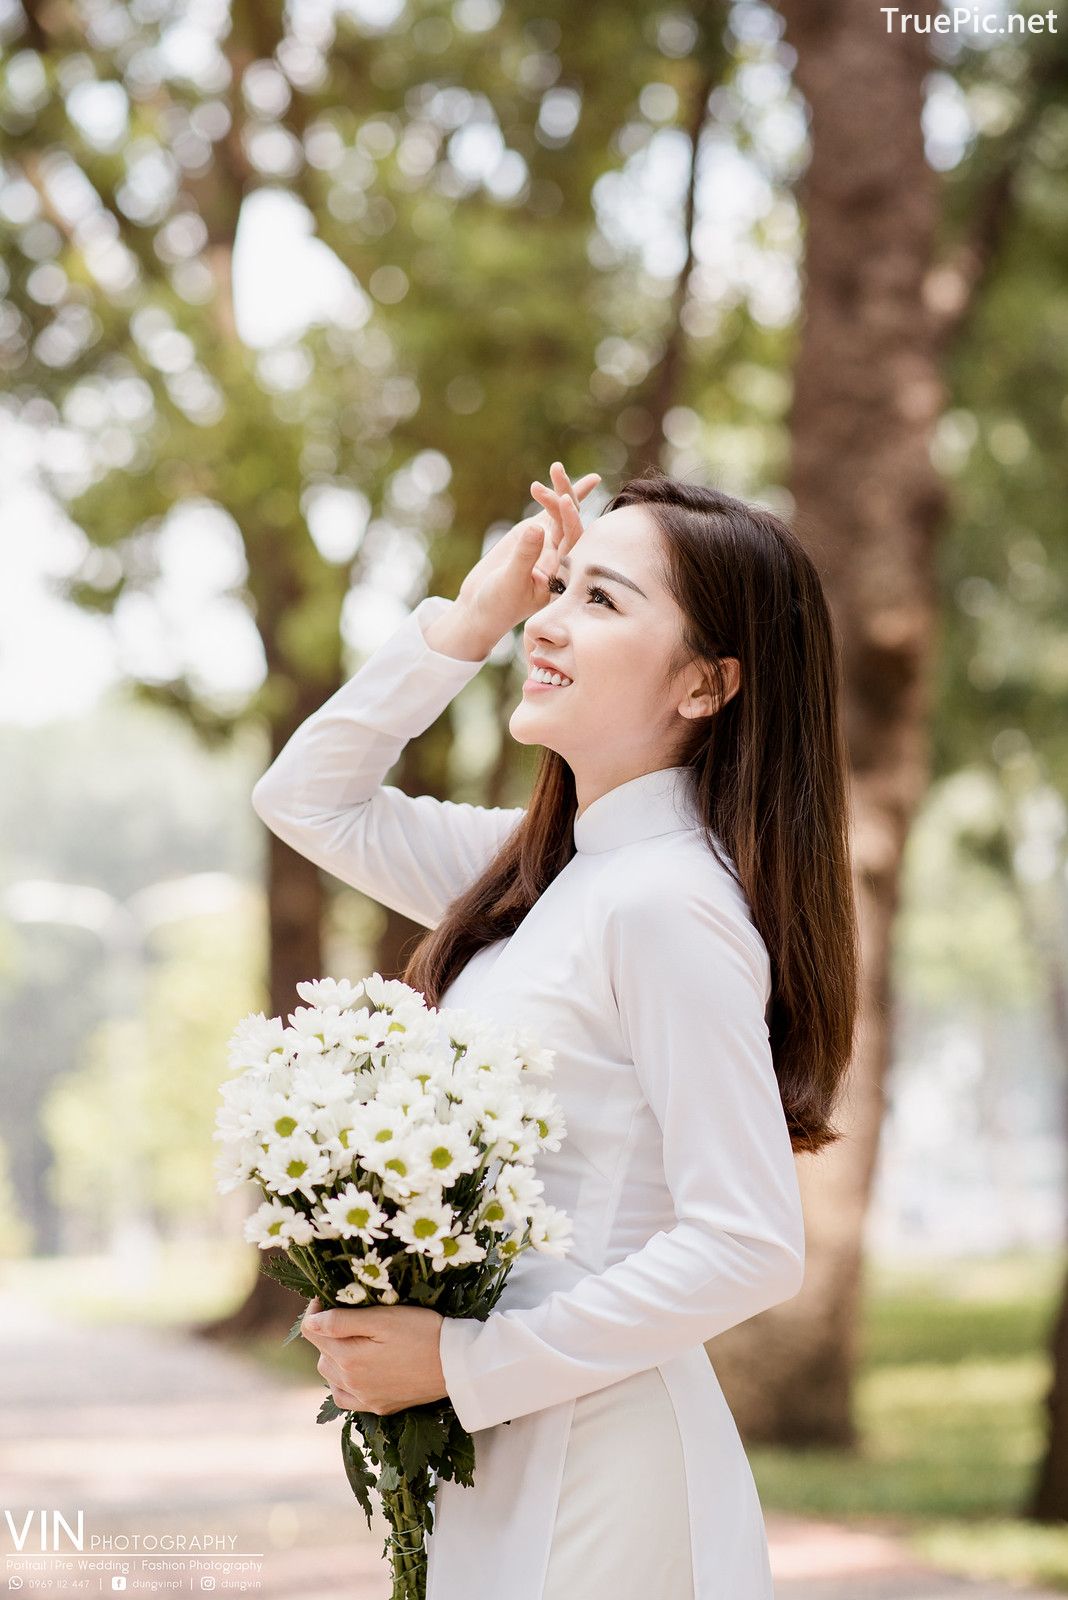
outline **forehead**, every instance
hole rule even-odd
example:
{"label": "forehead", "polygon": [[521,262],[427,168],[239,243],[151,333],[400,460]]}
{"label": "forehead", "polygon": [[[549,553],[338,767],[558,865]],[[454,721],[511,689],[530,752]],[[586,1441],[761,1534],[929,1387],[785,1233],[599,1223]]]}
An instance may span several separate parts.
{"label": "forehead", "polygon": [[580,572],[588,565],[607,565],[634,579],[649,596],[657,583],[656,573],[659,556],[659,530],[648,509],[642,506],[625,506],[604,514],[590,522],[570,553],[570,570]]}

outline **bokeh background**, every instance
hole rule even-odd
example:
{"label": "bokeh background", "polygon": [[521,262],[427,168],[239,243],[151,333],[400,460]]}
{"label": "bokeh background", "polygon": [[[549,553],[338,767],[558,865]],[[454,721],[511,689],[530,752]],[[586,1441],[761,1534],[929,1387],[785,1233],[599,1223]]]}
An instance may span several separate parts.
{"label": "bokeh background", "polygon": [[[417,930],[268,838],[248,803],[252,783],[290,734],[429,592],[450,595],[489,542],[536,508],[528,488],[554,461],[604,477],[586,517],[647,464],[757,500],[793,520],[819,561],[841,632],[867,978],[841,1145],[802,1161],[810,1266],[803,1294],[709,1345],[751,1454],[784,1596],[957,1594],[970,1574],[992,1596],[1017,1579],[1068,1591],[1068,1317],[1064,1297],[1066,1190],[1068,529],[1068,16],[983,3],[953,16],[922,4],[908,32],[872,0],[577,5],[501,0],[0,0],[0,517],[0,1033],[4,1504],[90,1506],[99,1527],[223,1518],[263,1558],[261,1593],[384,1595],[379,1550],[342,1485],[335,1441],[310,1426],[321,1388],[308,1347],[280,1345],[295,1309],[239,1239],[250,1197],[215,1195],[210,1137],[229,1030],[248,1010],[290,1011],[298,977],[399,971]],[[412,791],[506,806],[525,803],[533,756],[505,733],[522,680],[517,634],[400,762],[390,780]]]}

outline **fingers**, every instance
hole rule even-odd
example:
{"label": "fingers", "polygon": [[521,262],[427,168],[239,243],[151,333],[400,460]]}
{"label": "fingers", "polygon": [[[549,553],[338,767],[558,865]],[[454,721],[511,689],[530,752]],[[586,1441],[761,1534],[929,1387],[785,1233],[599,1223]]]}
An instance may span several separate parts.
{"label": "fingers", "polygon": [[577,502],[586,496],[600,480],[600,475],[596,473],[587,474],[573,486],[568,475],[561,462],[556,461],[551,464],[550,471],[554,486],[559,492],[572,496]]}
{"label": "fingers", "polygon": [[346,1374],[329,1357],[322,1355],[317,1365],[317,1369],[324,1380],[329,1386],[334,1403],[342,1410],[368,1410],[361,1397],[348,1387]]}
{"label": "fingers", "polygon": [[532,494],[551,513],[553,528],[553,544],[558,557],[566,555],[582,533],[583,527],[577,502],[571,495],[549,489],[535,481],[531,487]]}
{"label": "fingers", "polygon": [[[585,475],[572,485],[569,476],[559,461],[551,463],[550,475],[553,485],[553,492],[572,499],[577,504],[588,495],[601,480],[600,474],[590,473]],[[544,490],[546,487],[536,480],[531,489],[539,488]]]}
{"label": "fingers", "polygon": [[311,1338],[311,1328],[314,1324],[309,1325],[308,1318],[316,1315],[322,1311],[321,1301],[316,1297],[309,1301],[301,1322],[301,1335],[305,1338]]}
{"label": "fingers", "polygon": [[562,464],[558,461],[551,464],[550,473],[554,487],[560,495],[572,498],[577,505],[576,493],[572,486],[568,475]]}

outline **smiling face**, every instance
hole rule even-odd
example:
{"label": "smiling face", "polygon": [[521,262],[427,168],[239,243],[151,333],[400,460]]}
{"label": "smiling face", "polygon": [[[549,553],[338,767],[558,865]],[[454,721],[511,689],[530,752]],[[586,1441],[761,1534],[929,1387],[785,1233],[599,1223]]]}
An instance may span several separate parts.
{"label": "smiling face", "polygon": [[685,718],[710,714],[715,707],[700,662],[692,662],[669,678],[667,672],[680,640],[682,615],[658,572],[663,538],[648,508],[631,504],[604,514],[585,529],[549,585],[554,597],[526,621],[523,638],[527,662],[539,658],[573,681],[563,687],[546,687],[528,678],[508,726],[517,743],[540,744],[557,752],[574,772],[580,810],[607,791],[632,778],[679,763],[677,752],[691,725]]}

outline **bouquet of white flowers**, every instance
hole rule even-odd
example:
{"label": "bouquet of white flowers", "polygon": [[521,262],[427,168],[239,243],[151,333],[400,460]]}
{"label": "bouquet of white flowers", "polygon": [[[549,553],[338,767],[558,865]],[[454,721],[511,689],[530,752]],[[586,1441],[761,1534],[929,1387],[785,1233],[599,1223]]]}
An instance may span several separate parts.
{"label": "bouquet of white flowers", "polygon": [[[511,1264],[527,1247],[561,1257],[570,1247],[571,1222],[563,1211],[544,1203],[533,1167],[539,1149],[558,1149],[567,1129],[555,1097],[537,1080],[552,1073],[554,1052],[539,1048],[523,1027],[500,1028],[466,1010],[431,1008],[415,988],[375,973],[358,984],[327,978],[296,985],[303,1001],[287,1021],[257,1013],[242,1020],[229,1041],[230,1067],[240,1071],[223,1084],[215,1137],[224,1142],[216,1172],[222,1193],[254,1180],[264,1201],[246,1222],[246,1237],[264,1250],[280,1248],[285,1254],[263,1258],[263,1271],[302,1297],[317,1297],[323,1307],[407,1303],[432,1307],[443,1315],[486,1318],[501,1294]],[[348,1479],[371,1525],[370,1487],[376,1487],[391,1531],[385,1548],[391,1559],[394,1600],[425,1600],[426,1539],[438,1479],[473,1483],[474,1444],[446,1399],[389,1414],[341,1411],[330,1395],[316,1420],[342,1418],[342,1456]],[[304,1310],[287,1337],[299,1335]]]}

